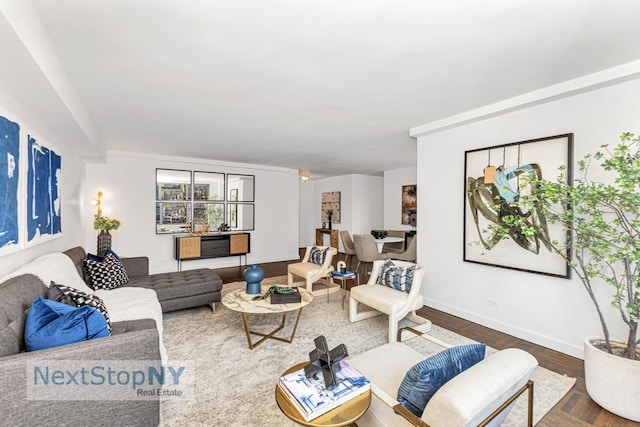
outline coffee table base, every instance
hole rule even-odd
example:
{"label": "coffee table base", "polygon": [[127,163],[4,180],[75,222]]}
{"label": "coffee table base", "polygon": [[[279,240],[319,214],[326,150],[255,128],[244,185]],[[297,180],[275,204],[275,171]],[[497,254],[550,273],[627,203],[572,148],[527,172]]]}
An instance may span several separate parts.
{"label": "coffee table base", "polygon": [[[269,333],[263,333],[250,330],[247,317],[247,313],[241,312],[245,331],[249,348],[253,349],[268,339],[271,339],[288,343],[292,343],[302,311],[302,307],[298,309],[298,313],[296,319],[290,338],[283,338],[274,335],[285,327],[287,312],[282,312],[282,321],[278,327]],[[251,335],[257,335],[263,337],[255,342],[252,342]]]}

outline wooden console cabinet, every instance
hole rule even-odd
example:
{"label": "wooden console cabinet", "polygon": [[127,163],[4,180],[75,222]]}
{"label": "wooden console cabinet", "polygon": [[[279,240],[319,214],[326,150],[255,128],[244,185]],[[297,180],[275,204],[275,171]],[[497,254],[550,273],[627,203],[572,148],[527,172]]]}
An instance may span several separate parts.
{"label": "wooden console cabinet", "polygon": [[330,246],[338,249],[339,247],[338,235],[339,231],[335,229],[318,228],[316,231],[316,246],[324,246],[324,241],[323,234],[329,234],[330,238]]}
{"label": "wooden console cabinet", "polygon": [[225,257],[237,255],[240,256],[240,262],[242,266],[242,255],[244,255],[246,265],[246,254],[250,252],[250,233],[228,233],[224,234],[219,234],[200,236],[175,236],[174,254],[175,258],[178,262],[179,270],[181,270],[181,262],[185,260],[203,259],[210,258]]}

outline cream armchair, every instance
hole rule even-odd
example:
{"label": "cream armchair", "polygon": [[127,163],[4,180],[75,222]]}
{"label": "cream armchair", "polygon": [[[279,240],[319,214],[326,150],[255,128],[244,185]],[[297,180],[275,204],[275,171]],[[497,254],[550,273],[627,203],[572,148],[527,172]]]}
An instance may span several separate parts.
{"label": "cream armchair", "polygon": [[328,274],[333,270],[332,261],[334,256],[337,255],[337,249],[332,247],[322,246],[315,246],[319,249],[328,249],[323,264],[321,265],[310,262],[311,251],[314,246],[308,246],[300,263],[293,263],[288,265],[288,285],[293,285],[295,275],[304,279],[306,284],[306,289],[316,296],[330,291],[337,291],[341,290],[340,286],[335,286],[335,289],[324,289],[313,292],[313,283],[321,279],[326,279]]}
{"label": "cream armchair", "polygon": [[[353,287],[350,292],[349,317],[350,323],[370,318],[382,314],[389,315],[389,329],[388,338],[389,342],[395,342],[398,328],[399,321],[405,318],[419,325],[415,328],[427,333],[431,327],[431,321],[417,315],[414,311],[423,307],[423,298],[420,291],[424,270],[419,265],[402,261],[392,261],[397,267],[404,268],[416,265],[410,292],[406,292],[383,285],[376,284],[381,268],[386,261],[380,260],[373,262],[373,268],[367,284]],[[358,312],[358,304],[363,304],[374,309]]]}

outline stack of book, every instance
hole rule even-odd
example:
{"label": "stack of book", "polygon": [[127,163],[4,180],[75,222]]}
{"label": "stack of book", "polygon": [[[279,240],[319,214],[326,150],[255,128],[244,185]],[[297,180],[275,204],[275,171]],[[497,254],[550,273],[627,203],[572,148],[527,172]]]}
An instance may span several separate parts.
{"label": "stack of book", "polygon": [[338,270],[335,270],[331,272],[332,275],[336,277],[343,277],[347,278],[351,276],[354,276],[355,274],[354,272],[347,270],[344,272],[342,272]]}
{"label": "stack of book", "polygon": [[307,379],[304,368],[290,374],[283,376],[279,379],[278,386],[307,421],[314,419],[356,397],[369,390],[371,386],[370,381],[345,361],[341,361],[336,364],[341,367],[336,373],[336,384],[329,388],[325,387],[323,376],[321,371]]}

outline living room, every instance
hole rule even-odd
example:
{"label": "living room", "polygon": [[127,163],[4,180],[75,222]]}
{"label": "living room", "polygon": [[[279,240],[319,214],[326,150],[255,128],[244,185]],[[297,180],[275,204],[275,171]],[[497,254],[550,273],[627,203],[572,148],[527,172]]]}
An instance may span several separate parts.
{"label": "living room", "polygon": [[[574,159],[579,159],[606,143],[615,143],[620,133],[634,130],[640,108],[640,52],[628,46],[601,68],[586,65],[561,82],[549,77],[546,85],[519,86],[520,92],[507,91],[508,83],[495,87],[495,95],[472,101],[466,110],[444,110],[440,116],[428,115],[399,130],[416,149],[412,162],[378,170],[376,174],[350,173],[314,177],[305,183],[298,179],[303,169],[227,158],[222,147],[218,149],[219,155],[179,154],[181,141],[175,141],[171,152],[136,151],[134,139],[122,134],[111,136],[133,149],[111,149],[108,144],[93,146],[95,129],[78,99],[64,92],[64,85],[51,84],[61,70],[49,68],[28,37],[38,24],[20,28],[20,6],[2,6],[4,18],[0,29],[17,67],[0,75],[0,115],[16,122],[63,157],[63,172],[61,177],[63,224],[61,237],[4,254],[0,266],[0,278],[38,256],[80,245],[93,252],[97,237],[92,225],[95,209],[90,202],[102,191],[104,214],[118,218],[123,225],[113,233],[113,246],[122,257],[148,255],[152,273],[175,271],[178,265],[173,255],[173,236],[156,233],[153,209],[156,168],[247,174],[255,176],[255,226],[251,233],[251,251],[247,259],[249,265],[299,259],[299,248],[314,244],[316,228],[321,227],[321,193],[328,191],[341,191],[341,222],[333,227],[364,234],[373,229],[412,229],[400,223],[400,197],[402,184],[418,184],[418,262],[427,272],[423,285],[424,305],[582,359],[584,336],[600,335],[600,324],[578,278],[569,279],[463,262],[463,239],[465,151],[568,133],[574,134]],[[226,268],[239,264],[236,257],[190,261],[183,268]],[[604,313],[612,322],[612,336],[626,336],[624,325],[615,322],[617,314],[612,308]],[[542,74],[559,73],[564,63],[560,60],[535,72]],[[141,104],[132,116],[152,114],[153,105]],[[290,137],[291,147],[304,144],[305,134]],[[253,138],[260,139],[262,128],[252,129]],[[53,100],[51,105],[39,105],[38,99]],[[429,104],[427,92],[416,94]],[[45,13],[35,2],[33,13]],[[133,135],[139,132],[134,123],[129,126]],[[282,156],[286,156],[287,147],[277,147]],[[474,93],[457,93],[454,97],[470,96]],[[355,156],[348,157],[352,163],[358,163]],[[366,141],[359,150],[367,150]]]}

